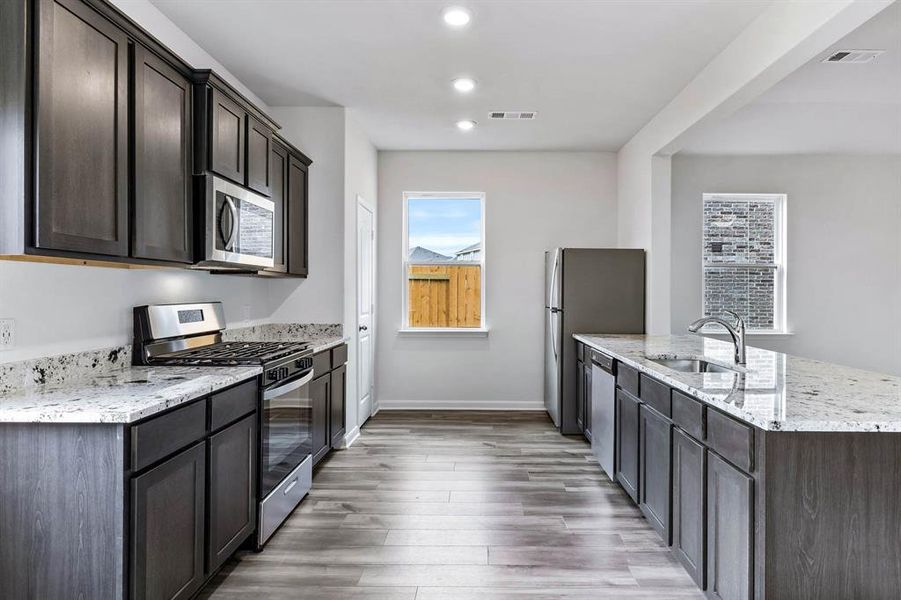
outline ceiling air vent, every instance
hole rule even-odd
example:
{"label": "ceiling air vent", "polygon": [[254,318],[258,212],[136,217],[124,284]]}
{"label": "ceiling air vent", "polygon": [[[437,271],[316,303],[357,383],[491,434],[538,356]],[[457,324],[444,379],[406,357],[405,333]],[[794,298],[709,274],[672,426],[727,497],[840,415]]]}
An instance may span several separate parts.
{"label": "ceiling air vent", "polygon": [[872,62],[877,57],[885,52],[884,50],[840,50],[832,54],[822,61],[826,63],[849,63],[860,64]]}
{"label": "ceiling air vent", "polygon": [[537,116],[537,111],[493,111],[489,113],[489,119],[519,120],[534,120]]}

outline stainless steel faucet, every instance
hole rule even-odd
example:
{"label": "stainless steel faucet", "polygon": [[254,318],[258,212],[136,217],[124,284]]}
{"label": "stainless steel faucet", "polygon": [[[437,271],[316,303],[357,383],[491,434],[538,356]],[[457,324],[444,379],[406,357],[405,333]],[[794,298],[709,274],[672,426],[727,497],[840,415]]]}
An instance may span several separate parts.
{"label": "stainless steel faucet", "polygon": [[735,318],[735,323],[731,324],[723,319],[719,317],[712,316],[699,319],[689,325],[688,330],[693,333],[697,333],[703,326],[709,323],[715,323],[724,327],[731,336],[735,349],[734,359],[736,364],[741,365],[746,365],[745,321],[736,312],[729,310],[724,311]]}

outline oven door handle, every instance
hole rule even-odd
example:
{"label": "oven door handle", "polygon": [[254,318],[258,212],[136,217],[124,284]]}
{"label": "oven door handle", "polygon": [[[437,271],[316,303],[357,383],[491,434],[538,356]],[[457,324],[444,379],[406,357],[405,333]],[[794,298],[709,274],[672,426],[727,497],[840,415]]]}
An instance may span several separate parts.
{"label": "oven door handle", "polygon": [[311,369],[308,374],[275,388],[269,389],[264,391],[263,398],[265,400],[269,400],[295,390],[309,383],[314,377],[315,372]]}

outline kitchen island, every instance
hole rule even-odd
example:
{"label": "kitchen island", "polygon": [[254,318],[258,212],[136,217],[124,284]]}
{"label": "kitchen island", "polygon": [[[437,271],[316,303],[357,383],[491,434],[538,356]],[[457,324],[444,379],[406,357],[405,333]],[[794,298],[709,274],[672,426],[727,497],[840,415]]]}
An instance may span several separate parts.
{"label": "kitchen island", "polygon": [[[615,421],[608,429],[593,421],[592,447],[608,443],[598,431],[613,431],[614,479],[623,486],[706,595],[724,599],[839,598],[897,598],[901,587],[901,378],[748,347],[746,366],[734,365],[732,344],[697,336],[623,336],[578,334],[574,336],[587,365],[612,365],[616,385],[606,394],[595,388],[587,391],[593,403],[613,402],[608,412]],[[688,372],[665,366],[671,359],[710,361],[718,372]]]}

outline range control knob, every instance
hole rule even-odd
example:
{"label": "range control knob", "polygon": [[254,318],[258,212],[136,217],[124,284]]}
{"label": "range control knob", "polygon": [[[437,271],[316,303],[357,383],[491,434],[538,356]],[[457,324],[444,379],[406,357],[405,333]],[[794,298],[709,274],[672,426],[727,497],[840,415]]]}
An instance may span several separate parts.
{"label": "range control knob", "polygon": [[270,369],[267,373],[267,379],[273,381],[279,378],[278,374],[277,369]]}

